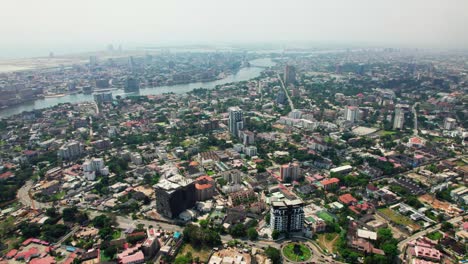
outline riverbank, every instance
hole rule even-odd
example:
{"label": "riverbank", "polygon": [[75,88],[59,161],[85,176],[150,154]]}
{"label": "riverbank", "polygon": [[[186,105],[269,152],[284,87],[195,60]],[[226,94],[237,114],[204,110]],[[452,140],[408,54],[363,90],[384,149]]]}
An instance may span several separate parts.
{"label": "riverbank", "polygon": [[[188,92],[198,88],[212,89],[219,85],[230,83],[245,81],[258,77],[265,68],[264,67],[274,66],[276,64],[269,58],[263,58],[250,61],[251,66],[249,67],[242,68],[236,73],[228,75],[222,79],[209,82],[197,82],[185,84],[151,87],[140,89],[139,95],[154,95],[172,92],[180,94]],[[5,118],[19,114],[26,111],[30,111],[52,107],[59,104],[66,103],[77,103],[93,101],[94,99],[92,94],[69,94],[62,97],[46,98],[26,102],[0,110],[0,118]],[[119,95],[124,96],[126,95],[123,89],[117,89],[112,92],[114,96]]]}

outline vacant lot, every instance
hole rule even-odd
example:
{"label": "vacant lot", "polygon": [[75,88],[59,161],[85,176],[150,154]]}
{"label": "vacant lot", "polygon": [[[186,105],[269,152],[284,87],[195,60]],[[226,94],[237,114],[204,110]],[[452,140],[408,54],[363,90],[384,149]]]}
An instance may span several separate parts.
{"label": "vacant lot", "polygon": [[204,263],[208,262],[211,250],[210,248],[205,248],[197,249],[192,247],[192,245],[188,244],[184,244],[178,254],[178,256],[182,256],[188,254],[186,253],[190,252],[193,258],[199,257],[200,262]]}
{"label": "vacant lot", "polygon": [[414,222],[409,218],[396,212],[389,208],[381,208],[383,209],[379,209],[379,211],[390,219],[396,224],[402,225],[404,226],[408,226],[415,231],[420,229],[420,226]]}
{"label": "vacant lot", "polygon": [[318,237],[317,241],[321,248],[325,250],[325,249],[330,253],[335,253],[336,251],[336,243],[337,243],[339,238],[339,234],[337,233],[326,233],[324,234],[319,234]]}

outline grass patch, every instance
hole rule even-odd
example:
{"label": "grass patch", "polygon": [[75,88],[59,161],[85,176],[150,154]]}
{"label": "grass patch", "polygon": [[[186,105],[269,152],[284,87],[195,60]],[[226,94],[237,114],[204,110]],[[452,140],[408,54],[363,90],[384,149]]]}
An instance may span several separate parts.
{"label": "grass patch", "polygon": [[389,208],[383,208],[378,210],[380,212],[386,216],[392,221],[397,224],[405,226],[408,226],[415,231],[420,229],[420,226],[414,222],[409,218],[396,212]]}
{"label": "grass patch", "polygon": [[391,131],[383,130],[384,131],[380,131],[379,134],[382,136],[386,136],[391,135],[389,136],[396,134],[396,133],[395,131]]}
{"label": "grass patch", "polygon": [[112,238],[115,240],[120,238],[121,236],[121,230],[115,230],[112,235]]}
{"label": "grass patch", "polygon": [[[305,245],[301,243],[290,243],[283,248],[283,253],[285,257],[291,261],[305,261],[311,258],[312,254],[311,250]],[[296,246],[298,250],[295,250]]]}
{"label": "grass patch", "polygon": [[210,248],[206,247],[200,248],[202,249],[195,248],[190,244],[184,244],[180,250],[176,258],[180,256],[185,256],[189,251],[194,259],[195,258],[198,257],[200,261],[200,262],[204,263],[208,262],[211,250]]}
{"label": "grass patch", "polygon": [[443,236],[440,232],[436,231],[437,232],[430,233],[426,235],[429,239],[434,240],[438,240],[442,238]]}
{"label": "grass patch", "polygon": [[101,251],[100,256],[101,263],[102,262],[107,262],[113,259],[108,257],[104,254],[104,251]]}
{"label": "grass patch", "polygon": [[317,213],[317,216],[325,221],[330,222],[331,222],[335,219],[331,215],[325,211],[320,211],[321,212]]}

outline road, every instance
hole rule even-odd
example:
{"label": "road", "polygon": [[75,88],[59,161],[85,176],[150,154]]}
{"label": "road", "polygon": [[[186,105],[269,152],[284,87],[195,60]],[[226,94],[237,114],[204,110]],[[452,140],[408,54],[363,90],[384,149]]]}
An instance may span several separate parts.
{"label": "road", "polygon": [[279,73],[277,73],[277,76],[280,81],[282,87],[287,97],[288,101],[290,105],[291,111],[295,109],[294,106],[294,105],[285,86],[285,85]]}
{"label": "road", "polygon": [[[401,253],[400,257],[402,260],[404,253],[403,249],[404,250],[406,246],[409,242],[418,238],[421,237],[438,230],[441,228],[441,224],[436,224],[436,225],[432,227],[419,232],[403,240],[398,243],[398,248]],[[452,218],[446,222],[452,223],[452,224],[463,220],[464,215],[463,215]]]}
{"label": "road", "polygon": [[[17,195],[18,201],[19,201],[24,205],[33,208],[33,202],[30,197],[29,193],[32,188],[34,184],[32,180],[28,181],[18,190]],[[35,200],[34,201],[34,207],[37,209],[45,209],[49,208],[53,206],[51,203],[42,203]]]}
{"label": "road", "polygon": [[418,134],[418,123],[417,116],[417,112],[416,108],[418,104],[419,106],[419,102],[417,102],[413,105],[412,110],[412,112],[414,116],[414,124],[413,133],[416,137]]}

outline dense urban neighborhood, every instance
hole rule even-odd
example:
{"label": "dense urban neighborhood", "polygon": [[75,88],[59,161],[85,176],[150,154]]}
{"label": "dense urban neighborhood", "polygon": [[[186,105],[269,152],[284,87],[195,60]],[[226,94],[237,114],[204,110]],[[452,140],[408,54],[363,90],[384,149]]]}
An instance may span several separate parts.
{"label": "dense urban neighborhood", "polygon": [[[90,94],[94,100],[59,104],[2,117],[0,123],[0,263],[67,264],[121,263],[126,264],[149,263],[269,264],[286,263],[463,263],[467,262],[468,220],[466,213],[468,202],[468,107],[468,54],[460,52],[445,52],[410,49],[375,48],[284,52],[174,52],[166,51],[129,56],[121,50],[110,50],[117,58],[90,57],[85,63],[42,69],[0,73],[0,105],[4,108],[49,97]],[[207,89],[203,83],[219,80],[249,68],[258,69],[258,74],[247,80],[223,82]],[[167,91],[151,94],[153,87],[195,83],[200,85],[187,91]]]}

